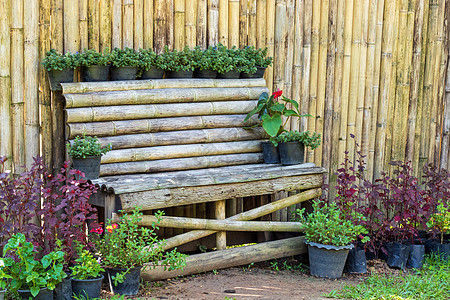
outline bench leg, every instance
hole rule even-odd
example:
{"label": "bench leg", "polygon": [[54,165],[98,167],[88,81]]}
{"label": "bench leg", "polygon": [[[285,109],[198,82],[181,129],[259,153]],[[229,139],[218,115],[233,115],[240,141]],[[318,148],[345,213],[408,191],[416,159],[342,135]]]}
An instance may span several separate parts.
{"label": "bench leg", "polygon": [[105,226],[106,226],[108,219],[109,221],[112,217],[112,213],[117,212],[116,209],[115,194],[111,193],[113,194],[108,194],[105,196],[104,217],[105,218],[104,221]]}
{"label": "bench leg", "polygon": [[[219,220],[225,219],[226,215],[225,204],[225,200],[223,200],[215,202],[215,215],[216,219],[221,219]],[[222,250],[226,249],[227,244],[226,237],[226,231],[221,231],[216,234],[216,247],[218,250]]]}

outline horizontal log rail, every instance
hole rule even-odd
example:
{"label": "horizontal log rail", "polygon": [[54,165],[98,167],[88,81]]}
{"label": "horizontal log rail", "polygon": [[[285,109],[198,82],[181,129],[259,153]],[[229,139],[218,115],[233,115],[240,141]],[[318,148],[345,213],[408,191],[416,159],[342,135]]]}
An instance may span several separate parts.
{"label": "horizontal log rail", "polygon": [[[304,230],[301,222],[282,222],[260,221],[240,221],[226,220],[204,219],[180,217],[164,216],[160,217],[159,222],[157,217],[150,215],[142,215],[139,225],[144,226],[152,226],[153,223],[160,227],[164,227],[188,229],[225,231],[261,231],[284,232],[303,232]],[[118,223],[120,214],[113,214],[113,221]]]}

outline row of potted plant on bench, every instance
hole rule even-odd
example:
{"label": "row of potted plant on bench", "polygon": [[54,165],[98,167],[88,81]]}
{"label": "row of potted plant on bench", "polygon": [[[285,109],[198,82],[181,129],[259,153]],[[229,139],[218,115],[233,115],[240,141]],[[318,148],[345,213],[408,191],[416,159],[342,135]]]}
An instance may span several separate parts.
{"label": "row of potted plant on bench", "polygon": [[235,47],[228,49],[221,44],[210,46],[204,50],[198,46],[191,50],[187,45],[182,51],[170,51],[166,45],[163,53],[159,54],[147,49],[134,50],[129,48],[121,49],[116,48],[109,52],[109,48],[102,53],[92,49],[86,50],[82,53],[70,53],[62,54],[53,49],[48,52],[43,60],[43,64],[48,72],[53,89],[57,89],[57,83],[72,82],[75,68],[81,67],[81,81],[107,81],[109,77],[112,80],[133,80],[137,78],[146,79],[162,79],[165,73],[166,78],[217,78],[226,79],[249,78],[259,78],[263,77],[265,69],[272,64],[272,57],[267,56],[268,49],[258,49],[251,45],[241,49]]}

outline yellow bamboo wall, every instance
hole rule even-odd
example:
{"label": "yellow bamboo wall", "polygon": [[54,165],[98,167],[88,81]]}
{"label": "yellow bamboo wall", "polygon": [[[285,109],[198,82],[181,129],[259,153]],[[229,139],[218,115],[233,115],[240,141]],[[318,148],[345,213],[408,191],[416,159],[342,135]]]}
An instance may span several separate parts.
{"label": "yellow bamboo wall", "polygon": [[[391,160],[412,160],[417,171],[427,162],[433,162],[449,169],[450,77],[447,66],[449,51],[447,23],[450,13],[450,1],[436,0],[0,0],[0,145],[0,154],[9,157],[10,166],[18,173],[21,165],[30,164],[32,157],[41,154],[51,166],[57,159],[55,152],[61,140],[61,106],[56,95],[49,91],[47,78],[39,60],[50,47],[62,51],[79,51],[86,47],[103,50],[107,47],[143,47],[161,51],[166,44],[171,49],[199,45],[203,47],[220,42],[227,45],[268,47],[275,64],[265,72],[269,89],[282,89],[287,97],[293,97],[300,103],[302,112],[311,114],[316,117],[291,121],[290,129],[313,130],[323,134],[323,145],[315,151],[307,151],[306,158],[327,168],[332,175],[343,159],[345,150],[353,160],[358,149],[366,156],[369,177],[378,177],[382,171],[390,171],[386,164]],[[356,134],[357,147],[349,134]]]}

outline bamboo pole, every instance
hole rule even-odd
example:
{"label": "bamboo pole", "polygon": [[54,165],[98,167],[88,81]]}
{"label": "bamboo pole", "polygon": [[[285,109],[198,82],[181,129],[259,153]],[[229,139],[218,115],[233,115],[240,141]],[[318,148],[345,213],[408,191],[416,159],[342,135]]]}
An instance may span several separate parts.
{"label": "bamboo pole", "polygon": [[111,1],[101,1],[99,9],[100,10],[99,17],[99,29],[100,27],[99,34],[99,50],[103,52],[108,47],[111,51],[112,45],[112,14],[111,5],[112,5]]}
{"label": "bamboo pole", "polygon": [[[309,114],[317,118],[317,99],[318,85],[319,63],[319,49],[320,29],[321,1],[312,1],[312,12],[311,35],[311,48],[310,77],[309,100]],[[307,147],[306,156],[306,162],[314,162],[314,151]],[[307,128],[310,132],[314,132],[316,129],[316,125],[314,119],[307,123]]]}
{"label": "bamboo pole", "polygon": [[248,5],[248,1],[244,0],[240,0],[239,3],[239,48],[244,48],[248,43],[248,22],[247,17]]}
{"label": "bamboo pole", "polygon": [[39,136],[40,132],[39,109],[39,85],[38,81],[39,59],[39,0],[27,1],[27,5],[24,6],[24,75],[25,89],[24,93],[25,101],[25,131],[26,147],[25,162],[28,168],[30,167],[34,160],[33,158],[40,155],[40,140]]}
{"label": "bamboo pole", "polygon": [[13,136],[13,156],[14,172],[18,175],[23,169],[19,167],[25,164],[24,122],[24,68],[24,50],[23,21],[24,9],[22,1],[13,1],[11,4],[11,49],[15,49],[11,53],[11,93],[12,99],[11,103]]}
{"label": "bamboo pole", "polygon": [[165,12],[166,24],[165,22],[166,28],[166,43],[169,49],[169,50],[173,50],[174,44],[174,0],[164,0],[166,1]]}
{"label": "bamboo pole", "polygon": [[154,1],[152,0],[144,0],[144,26],[143,30],[144,34],[144,48],[147,49],[153,49],[153,19],[154,11],[153,7],[154,5]]}
{"label": "bamboo pole", "polygon": [[[274,78],[273,85],[274,90],[283,90],[284,88],[285,69],[286,55],[287,34],[286,11],[286,0],[276,0],[276,8],[275,13],[276,17],[275,32],[275,53],[276,59],[274,63]],[[249,25],[250,27],[250,22],[253,16],[250,16]],[[249,38],[249,44],[253,44],[250,41],[250,35]]]}
{"label": "bamboo pole", "polygon": [[[197,44],[196,35],[197,30],[196,26],[197,20],[197,4],[198,0],[186,0],[186,16],[185,18],[186,20],[184,25],[186,34],[185,35],[185,44],[189,46],[192,50]],[[178,2],[178,7],[182,6]],[[181,27],[181,24],[177,25]],[[177,8],[177,3],[176,2],[176,6]],[[176,1],[180,2],[180,0]],[[183,14],[184,16],[184,12],[183,10]]]}
{"label": "bamboo pole", "polygon": [[[195,1],[187,0],[175,0],[174,3],[174,48],[178,50],[182,50],[187,43],[192,49],[192,47],[189,43],[189,39],[192,37],[187,37],[186,33],[188,26],[188,18],[194,18],[193,24],[195,24],[196,6]],[[197,44],[194,38],[193,45]],[[194,35],[195,33],[195,26],[194,28]],[[193,12],[189,11],[193,9]],[[187,15],[185,12],[186,9]],[[191,14],[191,16],[188,15]]]}
{"label": "bamboo pole", "polygon": [[208,44],[211,45],[215,45],[219,43],[219,0],[208,0]]}
{"label": "bamboo pole", "polygon": [[63,0],[64,6],[63,12],[64,22],[64,51],[76,52],[80,50],[80,42],[79,19],[79,1],[67,0]]}
{"label": "bamboo pole", "polygon": [[[304,38],[303,49],[303,65],[302,84],[301,82],[302,90],[301,101],[300,106],[300,110],[301,114],[309,114],[310,83],[311,69],[310,65],[311,63],[311,37],[312,15],[310,12],[312,11],[312,0],[305,0],[304,11],[304,25],[303,34]],[[308,130],[308,123],[314,120],[309,120],[304,116],[300,121],[300,131]]]}
{"label": "bamboo pole", "polygon": [[249,0],[248,3],[248,45],[253,46],[251,45],[256,46],[257,38],[256,31],[257,33],[257,23],[256,19],[257,7],[257,0]]}
{"label": "bamboo pole", "polygon": [[227,47],[229,46],[228,43],[228,0],[218,0],[218,12],[219,16],[218,23],[218,37],[219,35],[218,41]]}
{"label": "bamboo pole", "polygon": [[125,47],[132,48],[134,47],[134,32],[136,28],[136,23],[134,17],[134,10],[135,0],[122,0],[122,18],[123,16],[122,23],[123,21],[122,28],[122,47],[125,48]]}
{"label": "bamboo pole", "polygon": [[[223,220],[226,218],[225,201],[227,200],[222,200],[220,201],[216,201],[215,204],[215,218],[218,220]],[[227,243],[226,235],[226,231],[220,231],[216,233],[216,247],[218,250],[222,250],[226,249]]]}
{"label": "bamboo pole", "polygon": [[[88,20],[87,18],[88,24],[88,49],[94,49],[99,51],[100,47],[100,6],[101,0],[89,0],[88,3]],[[110,1],[105,1],[108,2]]]}
{"label": "bamboo pole", "polygon": [[229,19],[228,22],[229,44],[230,47],[235,46],[239,46],[239,0],[228,0],[228,15]]}
{"label": "bamboo pole", "polygon": [[[322,193],[320,188],[308,190],[290,197],[285,198],[241,213],[224,220],[231,221],[249,221],[263,216],[269,214],[286,207],[318,197],[320,197],[321,193]],[[163,246],[164,250],[170,249],[189,242],[195,240],[214,234],[217,231],[209,230],[195,230],[174,237],[166,240]]]}
{"label": "bamboo pole", "polygon": [[390,94],[390,87],[392,64],[394,38],[393,34],[394,32],[393,25],[395,17],[394,15],[395,11],[395,1],[389,1],[385,3],[384,10],[384,22],[383,33],[381,65],[380,90],[378,109],[377,126],[374,161],[374,178],[380,178],[383,169],[385,158],[385,150],[386,130],[388,110],[388,102]]}
{"label": "bamboo pole", "polygon": [[[274,54],[275,48],[275,14],[273,13],[276,9],[275,4],[275,0],[267,0],[267,8],[266,13],[267,11],[266,28],[266,44],[268,48],[268,56],[275,58]],[[273,67],[271,66],[266,69],[265,77],[269,91],[272,92],[273,90],[273,82],[274,74]],[[248,42],[248,39],[245,40]],[[248,20],[247,18],[246,16],[246,20]],[[243,7],[243,5],[240,6]],[[242,7],[241,10],[242,12]]]}
{"label": "bamboo pole", "polygon": [[[327,48],[326,77],[326,81],[324,105],[323,135],[322,143],[323,145],[323,154],[321,164],[330,174],[334,173],[334,170],[330,169],[331,163],[331,149],[332,145],[331,142],[333,131],[333,113],[334,85],[335,80],[336,48],[336,39],[338,4],[338,0],[330,0],[329,5],[328,39]],[[327,185],[330,178],[327,175]]]}
{"label": "bamboo pole", "polygon": [[[285,57],[286,57],[285,62],[284,71],[285,73],[283,79],[284,83],[283,85],[284,87],[283,94],[289,98],[292,98],[292,87],[293,67],[294,31],[288,29],[294,28],[295,24],[294,13],[295,15],[295,0],[286,0],[286,34]],[[290,123],[286,123],[286,129],[290,131]],[[290,108],[290,103],[287,107]]]}
{"label": "bamboo pole", "polygon": [[[299,1],[295,7],[294,28],[294,44],[295,46],[293,50],[293,79],[292,94],[292,98],[298,102],[301,98],[301,89],[303,62],[302,58],[303,46],[303,24],[304,4],[304,0]],[[300,119],[296,118],[291,120],[290,126],[291,130],[299,130],[299,125]]]}
{"label": "bamboo pole", "polygon": [[164,47],[166,44],[166,30],[165,32],[166,25],[165,16],[165,12],[166,6],[165,8],[166,1],[164,0],[154,0],[155,5],[154,10],[155,15],[154,20],[154,48],[157,53],[161,53],[163,51]]}
{"label": "bamboo pole", "polygon": [[306,253],[306,246],[304,243],[304,237],[296,237],[292,238],[269,242],[249,246],[232,248],[221,251],[217,251],[193,255],[186,258],[186,265],[182,270],[168,271],[161,267],[151,268],[153,267],[146,268],[142,273],[143,277],[151,281],[166,279],[182,275],[184,276],[194,274],[242,265],[247,265],[256,262],[302,254]]}
{"label": "bamboo pole", "polygon": [[207,0],[197,0],[197,27],[196,25],[197,31],[196,37],[197,39],[197,45],[201,46],[202,49],[206,49],[208,45],[207,34]]}
{"label": "bamboo pole", "polygon": [[89,48],[89,44],[88,39],[89,41],[88,26],[88,0],[80,0],[79,3],[79,23],[80,45],[80,50],[87,49]]}
{"label": "bamboo pole", "polygon": [[143,11],[144,7],[144,0],[134,0],[134,50],[138,50],[144,47],[144,15]]}
{"label": "bamboo pole", "polygon": [[[112,48],[122,48],[122,0],[112,0]],[[164,0],[159,0],[162,1]]]}
{"label": "bamboo pole", "polygon": [[378,0],[377,10],[376,33],[375,43],[374,66],[374,73],[372,82],[373,98],[373,102],[371,116],[369,147],[368,157],[367,172],[368,178],[372,179],[374,175],[374,171],[375,149],[377,125],[379,92],[380,79],[381,63],[382,42],[383,28],[384,4],[385,2],[381,0]]}
{"label": "bamboo pole", "polygon": [[266,31],[267,23],[266,25],[267,7],[267,0],[257,0],[256,7],[256,23],[257,21],[256,34],[257,38],[256,43],[256,47],[259,48],[265,48],[266,46]]}
{"label": "bamboo pole", "polygon": [[11,0],[2,0],[0,3],[0,15],[3,16],[0,20],[0,39],[3,43],[0,43],[0,89],[3,91],[0,94],[0,143],[0,153],[8,159],[5,164],[6,169],[11,170],[12,166],[12,158],[13,150],[12,141],[13,135],[11,125],[11,65],[11,34],[10,36],[12,15],[11,12]]}
{"label": "bamboo pole", "polygon": [[[324,136],[324,121],[325,99],[325,94],[327,82],[327,68],[328,38],[328,34],[329,4],[330,6],[329,0],[322,0],[320,6],[320,16],[318,50],[317,92],[316,91],[317,98],[317,102],[315,114],[313,114],[316,118],[315,127],[314,131]],[[318,165],[322,165],[323,142],[315,151],[314,156],[314,162]]]}

